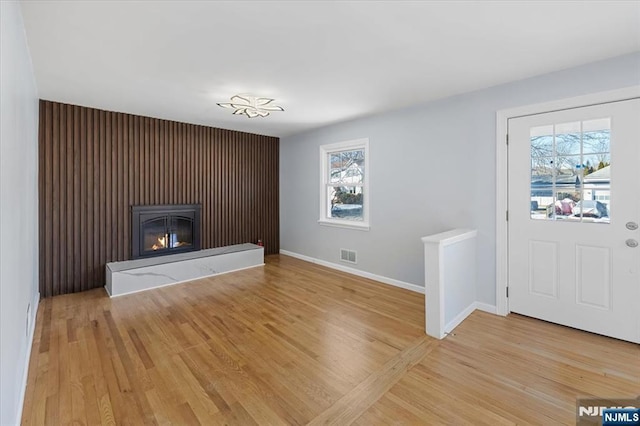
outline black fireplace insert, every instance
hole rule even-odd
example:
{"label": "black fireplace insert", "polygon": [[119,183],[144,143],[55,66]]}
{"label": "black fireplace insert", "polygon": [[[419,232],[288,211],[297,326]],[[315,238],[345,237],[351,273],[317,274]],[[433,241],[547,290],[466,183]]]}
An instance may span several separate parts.
{"label": "black fireplace insert", "polygon": [[142,258],[200,250],[200,221],[201,205],[197,204],[189,205],[163,205],[131,206],[132,220],[132,230],[131,249],[132,259]]}

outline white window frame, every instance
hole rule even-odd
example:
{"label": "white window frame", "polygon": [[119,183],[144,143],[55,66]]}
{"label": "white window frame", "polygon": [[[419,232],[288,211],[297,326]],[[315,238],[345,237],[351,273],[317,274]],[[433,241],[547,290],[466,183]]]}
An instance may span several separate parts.
{"label": "white window frame", "polygon": [[[370,175],[369,146],[369,138],[365,138],[324,145],[319,146],[320,158],[320,189],[319,218],[318,222],[320,225],[333,226],[368,231],[370,228],[369,215],[369,201],[370,197],[369,186]],[[355,150],[358,149],[364,149],[364,173],[363,194],[363,221],[356,221],[333,218],[328,216],[328,194],[329,168],[328,159],[330,153],[344,151]]]}

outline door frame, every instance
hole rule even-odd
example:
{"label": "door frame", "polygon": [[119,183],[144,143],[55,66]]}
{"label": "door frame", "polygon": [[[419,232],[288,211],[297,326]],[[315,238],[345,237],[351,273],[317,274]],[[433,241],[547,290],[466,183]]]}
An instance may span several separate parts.
{"label": "door frame", "polygon": [[508,155],[507,144],[508,120],[513,118],[588,106],[611,102],[627,100],[640,97],[640,85],[619,89],[541,103],[500,110],[496,114],[496,313],[504,317],[510,312],[508,304],[507,292],[508,278],[508,224],[507,220],[508,200]]}

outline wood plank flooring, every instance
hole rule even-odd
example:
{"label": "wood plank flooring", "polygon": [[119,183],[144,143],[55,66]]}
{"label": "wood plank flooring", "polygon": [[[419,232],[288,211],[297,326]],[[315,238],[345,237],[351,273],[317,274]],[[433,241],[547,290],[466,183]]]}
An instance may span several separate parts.
{"label": "wood plank flooring", "polygon": [[632,396],[640,394],[640,346],[515,315],[503,318],[479,312],[473,314],[447,338],[439,342],[424,335],[424,296],[284,256],[267,256],[267,266],[111,299],[101,289],[42,300],[39,308],[22,424],[136,424],[201,424],[274,425],[297,424],[574,424],[577,396]]}

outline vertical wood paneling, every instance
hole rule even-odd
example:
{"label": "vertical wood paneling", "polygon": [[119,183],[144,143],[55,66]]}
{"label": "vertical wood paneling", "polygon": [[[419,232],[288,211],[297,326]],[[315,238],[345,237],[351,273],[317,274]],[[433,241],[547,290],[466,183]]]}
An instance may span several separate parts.
{"label": "vertical wood paneling", "polygon": [[[85,259],[83,284],[93,282],[93,270],[94,258],[93,245],[94,241],[92,237],[94,230],[94,193],[94,160],[95,156],[94,151],[94,143],[87,143],[94,137],[93,114],[93,110],[86,108],[86,138],[82,143],[86,146],[87,152],[85,160],[87,164],[86,169],[87,189],[85,194],[86,202],[84,214],[87,222],[86,232],[83,238],[85,240],[83,245],[87,253],[83,253],[83,258]],[[42,287],[42,277],[40,277],[40,287]],[[40,254],[41,259],[44,254]]]}
{"label": "vertical wood paneling", "polygon": [[278,183],[279,139],[275,138],[143,117],[45,101],[40,102],[39,144],[40,292],[44,297],[86,290],[104,286],[104,269],[107,262],[129,260],[131,235],[130,210],[131,205],[182,204],[198,203],[202,205],[201,241],[204,248],[264,240],[266,253],[277,253],[279,249]]}
{"label": "vertical wood paneling", "polygon": [[[85,191],[81,184],[84,178],[82,163],[80,160],[82,156],[81,150],[80,137],[82,130],[80,123],[80,108],[73,106],[73,120],[71,120],[73,128],[73,218],[71,222],[75,224],[81,223],[82,207],[80,204],[80,195]],[[69,277],[73,284],[73,291],[79,291],[79,285],[81,281],[82,267],[82,252],[80,238],[80,232],[83,226],[69,226],[73,235],[73,275]]]}
{"label": "vertical wood paneling", "polygon": [[61,199],[61,183],[59,179],[60,157],[59,152],[59,125],[60,121],[59,112],[59,105],[54,104],[53,108],[52,125],[53,129],[51,137],[58,142],[53,148],[52,167],[52,221],[50,225],[53,233],[49,236],[52,248],[49,254],[53,258],[52,271],[52,282],[61,282],[59,273],[60,267],[60,254],[58,245],[60,241],[59,204]]}
{"label": "vertical wood paneling", "polygon": [[[47,190],[45,183],[48,179],[46,176],[46,166],[45,157],[46,159],[45,143],[39,142],[38,153],[39,158],[38,163],[38,200],[39,210],[38,214],[40,227],[38,231],[39,247],[39,253],[45,252],[45,247],[46,239],[44,238],[45,232],[45,227],[44,212],[47,201],[45,197]],[[40,141],[45,141],[47,140],[45,132],[47,119],[44,105],[40,102],[39,109],[39,135]],[[47,264],[43,259],[40,259],[39,264],[39,276],[45,276]]]}
{"label": "vertical wood paneling", "polygon": [[59,121],[58,126],[61,142],[56,149],[59,150],[59,164],[58,168],[59,186],[58,221],[57,221],[59,229],[58,236],[54,241],[58,247],[58,252],[60,260],[58,264],[59,281],[66,281],[66,267],[69,262],[64,260],[67,258],[66,251],[67,244],[66,241],[66,223],[65,216],[66,196],[69,191],[65,190],[66,186],[66,142],[67,138],[66,131],[66,108],[61,106],[59,109]]}

